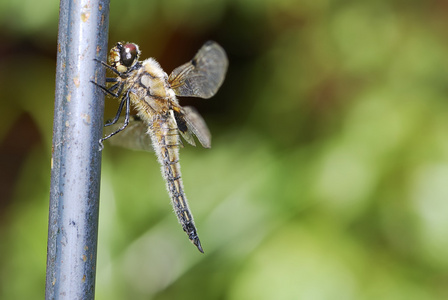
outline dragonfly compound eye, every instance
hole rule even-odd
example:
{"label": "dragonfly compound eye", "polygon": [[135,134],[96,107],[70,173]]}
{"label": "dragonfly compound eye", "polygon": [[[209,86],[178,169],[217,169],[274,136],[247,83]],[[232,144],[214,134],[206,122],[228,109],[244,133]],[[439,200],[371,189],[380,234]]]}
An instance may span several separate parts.
{"label": "dragonfly compound eye", "polygon": [[120,55],[121,57],[121,61],[124,66],[128,67],[132,66],[136,59],[138,58],[139,52],[138,46],[136,44],[130,43],[131,44],[126,44],[122,47]]}

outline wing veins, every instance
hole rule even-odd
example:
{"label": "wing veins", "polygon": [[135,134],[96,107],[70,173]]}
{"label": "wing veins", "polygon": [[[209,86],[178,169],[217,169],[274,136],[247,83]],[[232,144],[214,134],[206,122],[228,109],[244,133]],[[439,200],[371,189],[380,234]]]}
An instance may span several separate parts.
{"label": "wing veins", "polygon": [[215,94],[221,85],[224,79],[228,64],[227,57],[224,50],[217,43],[209,41],[200,49],[191,61],[173,70],[169,77],[169,83],[178,96],[192,97],[209,98]]}

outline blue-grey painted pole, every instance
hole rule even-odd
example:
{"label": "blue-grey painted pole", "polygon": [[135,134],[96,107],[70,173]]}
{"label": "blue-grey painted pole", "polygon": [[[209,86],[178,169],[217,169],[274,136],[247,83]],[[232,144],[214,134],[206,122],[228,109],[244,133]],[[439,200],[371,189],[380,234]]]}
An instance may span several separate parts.
{"label": "blue-grey painted pole", "polygon": [[104,94],[89,81],[93,80],[104,85],[105,71],[94,59],[105,60],[107,51],[109,0],[61,0],[57,52],[56,86],[51,167],[51,182],[48,235],[46,284],[46,299],[94,299],[96,266],[101,156],[98,142],[102,134],[104,103]]}

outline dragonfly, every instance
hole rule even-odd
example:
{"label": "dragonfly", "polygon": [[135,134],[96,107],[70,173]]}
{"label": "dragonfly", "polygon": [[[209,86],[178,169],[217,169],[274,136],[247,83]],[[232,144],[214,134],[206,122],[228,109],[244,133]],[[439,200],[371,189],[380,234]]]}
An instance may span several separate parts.
{"label": "dragonfly", "polygon": [[[210,98],[216,94],[224,80],[228,65],[228,59],[224,50],[220,45],[213,41],[207,41],[190,61],[174,69],[169,76],[163,70],[157,61],[153,57],[140,61],[141,52],[137,44],[131,43],[118,42],[110,51],[107,63],[97,60],[105,67],[114,73],[114,77],[106,78],[106,87],[92,82],[109,96],[121,99],[116,115],[113,120],[104,125],[115,129],[99,141],[101,151],[104,141],[121,132],[122,141],[115,144],[126,145],[131,148],[154,151],[161,166],[161,170],[171,202],[178,220],[189,239],[197,248],[200,252],[204,253],[184,190],[179,161],[179,150],[183,145],[180,136],[188,143],[195,146],[194,135],[203,147],[211,148],[211,134],[203,118],[193,107],[185,106],[180,106],[177,96],[186,97]],[[130,116],[131,104],[137,112],[137,116]],[[125,107],[124,121],[121,115]]]}

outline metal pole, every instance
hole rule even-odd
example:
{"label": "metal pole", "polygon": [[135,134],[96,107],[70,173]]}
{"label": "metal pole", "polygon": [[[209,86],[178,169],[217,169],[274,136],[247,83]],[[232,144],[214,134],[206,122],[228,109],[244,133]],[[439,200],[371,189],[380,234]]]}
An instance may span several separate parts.
{"label": "metal pole", "polygon": [[101,155],[98,142],[102,134],[104,103],[104,95],[89,81],[94,80],[104,85],[104,68],[93,59],[96,58],[104,61],[106,57],[109,13],[109,0],[61,0],[57,53],[56,86],[51,171],[51,182],[47,254],[46,299],[94,299],[96,266]]}

